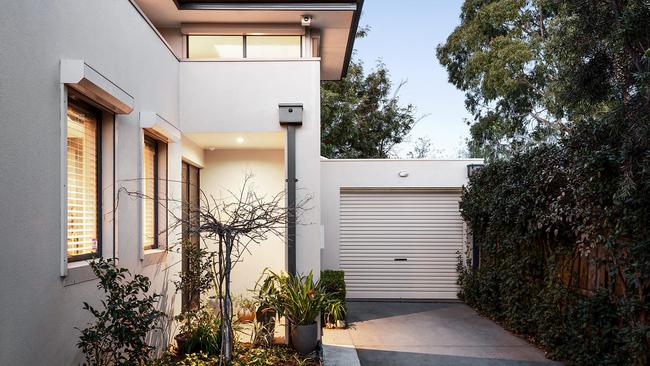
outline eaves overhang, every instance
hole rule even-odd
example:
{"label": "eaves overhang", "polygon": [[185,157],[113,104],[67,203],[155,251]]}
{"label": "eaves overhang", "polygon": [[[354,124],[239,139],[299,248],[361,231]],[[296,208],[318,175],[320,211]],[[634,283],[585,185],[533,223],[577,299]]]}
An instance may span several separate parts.
{"label": "eaves overhang", "polygon": [[231,1],[225,0],[217,1],[187,0],[173,0],[179,10],[356,10],[356,1],[344,0],[334,0],[328,1],[318,0],[314,1],[306,0],[300,0],[296,1],[286,0],[277,1],[269,0],[244,1],[238,0]]}
{"label": "eaves overhang", "polygon": [[249,24],[290,24],[296,21],[299,27],[301,14],[313,15],[312,29],[320,30],[321,44],[322,80],[338,80],[346,76],[351,58],[364,0],[228,0],[213,1],[203,0],[131,0],[136,2],[156,28],[169,28],[182,27],[188,24],[207,24],[211,23],[244,25]]}

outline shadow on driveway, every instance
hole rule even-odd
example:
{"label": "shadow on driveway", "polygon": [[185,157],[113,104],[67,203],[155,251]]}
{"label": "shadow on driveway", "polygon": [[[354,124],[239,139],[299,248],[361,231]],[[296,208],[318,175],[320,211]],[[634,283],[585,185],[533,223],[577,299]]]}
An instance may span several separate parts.
{"label": "shadow on driveway", "polygon": [[473,309],[462,303],[426,303],[388,302],[356,302],[350,301],[348,319],[350,323],[349,333],[362,365],[394,365],[489,366],[493,365],[522,366],[562,365],[546,359],[543,352],[522,339],[513,335],[495,323],[478,315]]}

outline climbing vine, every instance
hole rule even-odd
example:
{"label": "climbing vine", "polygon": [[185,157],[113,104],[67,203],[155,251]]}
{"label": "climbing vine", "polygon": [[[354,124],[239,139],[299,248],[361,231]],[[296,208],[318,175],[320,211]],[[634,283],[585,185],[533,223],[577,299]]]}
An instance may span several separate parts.
{"label": "climbing vine", "polygon": [[494,160],[473,176],[464,192],[461,207],[479,251],[480,265],[472,271],[470,263],[459,263],[460,297],[482,313],[502,322],[514,331],[525,334],[548,350],[550,357],[578,365],[646,365],[650,363],[650,325],[648,318],[650,306],[650,139],[647,117],[632,119],[613,113],[609,119],[588,120],[574,126],[570,132],[556,143],[538,145],[521,151],[506,159]]}

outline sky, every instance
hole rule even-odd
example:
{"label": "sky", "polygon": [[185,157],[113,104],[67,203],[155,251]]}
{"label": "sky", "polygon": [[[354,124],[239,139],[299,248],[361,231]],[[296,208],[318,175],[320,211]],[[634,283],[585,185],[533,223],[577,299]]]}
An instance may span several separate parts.
{"label": "sky", "polygon": [[[446,71],[437,60],[435,53],[436,46],[444,41],[460,22],[459,17],[462,0],[403,0],[399,2],[392,0],[365,0],[360,26],[370,26],[371,30],[366,38],[355,40],[356,51],[355,58],[363,61],[365,69],[373,68],[379,58],[386,64],[394,84],[398,85],[401,81],[407,81],[398,94],[403,105],[410,103],[417,107],[417,116],[425,116],[414,128],[409,136],[410,141],[414,141],[419,137],[428,137],[432,141],[433,149],[438,150],[435,158],[456,158],[459,147],[464,147],[464,140],[469,137],[469,128],[463,120],[470,117],[464,106],[464,94],[449,83]],[[398,147],[398,153],[402,158],[411,148],[409,142]]]}

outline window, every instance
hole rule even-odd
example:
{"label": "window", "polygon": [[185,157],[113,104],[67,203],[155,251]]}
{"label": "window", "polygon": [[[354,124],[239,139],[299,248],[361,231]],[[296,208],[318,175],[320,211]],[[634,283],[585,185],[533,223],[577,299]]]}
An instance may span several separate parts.
{"label": "window", "polygon": [[301,58],[301,36],[247,36],[246,41],[246,58]]}
{"label": "window", "polygon": [[68,98],[67,118],[67,251],[68,261],[76,261],[90,258],[101,255],[101,231],[100,187],[101,145],[100,141],[101,121],[101,112],[87,104],[72,98]]}
{"label": "window", "polygon": [[[145,133],[144,142],[143,167],[143,203],[144,209],[143,232],[143,246],[144,250],[155,249],[161,247],[161,232],[166,232],[167,187],[166,172],[166,144],[153,138]],[[164,222],[160,218],[165,218]]]}
{"label": "window", "polygon": [[213,35],[191,35],[187,37],[188,53],[188,58],[203,58],[212,59],[235,58],[250,58],[254,59],[273,58],[300,58],[302,55],[301,44],[301,36],[297,35],[291,36],[274,36],[270,35],[260,36],[235,36]]}
{"label": "window", "polygon": [[188,58],[244,58],[244,36],[188,36]]}
{"label": "window", "polygon": [[[198,278],[200,275],[197,260],[187,255],[186,249],[189,242],[195,250],[199,248],[200,240],[198,233],[195,232],[200,223],[199,211],[200,205],[200,172],[199,168],[182,161],[182,237],[183,241],[182,262],[182,269],[184,276]],[[196,309],[200,306],[200,291],[190,285],[182,290],[182,308],[184,311]]]}

